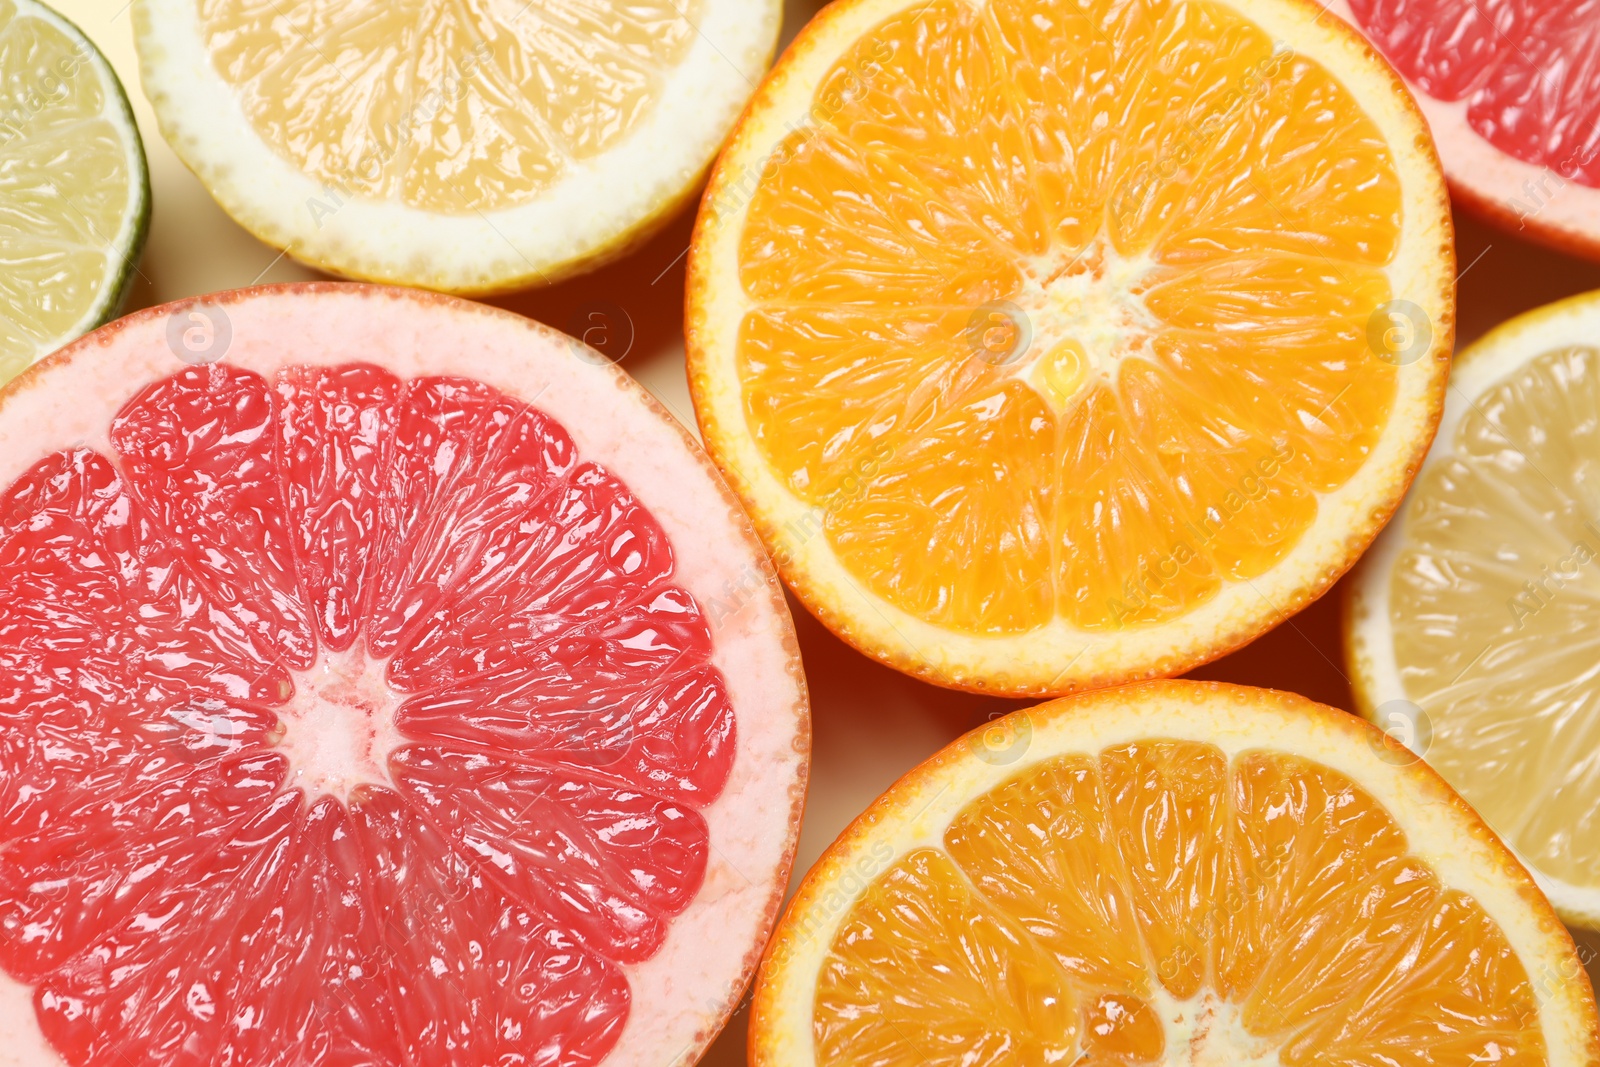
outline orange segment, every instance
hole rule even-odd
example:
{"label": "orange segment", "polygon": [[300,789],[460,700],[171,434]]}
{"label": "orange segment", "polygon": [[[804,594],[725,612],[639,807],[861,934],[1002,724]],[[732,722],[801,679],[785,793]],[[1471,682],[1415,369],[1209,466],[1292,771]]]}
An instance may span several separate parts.
{"label": "orange segment", "polygon": [[[1594,1008],[1569,940],[1511,857],[1426,767],[1385,762],[1380,735],[1352,717],[1280,694],[1192,683],[1169,683],[1101,693],[1019,713],[1029,724],[1028,764],[1015,771],[989,761],[977,737],[959,742],[902,781],[817,865],[786,921],[808,931],[802,943],[781,927],[760,979],[753,1041],[758,1067],[944,1064],[1170,1062],[1300,1067],[1422,1067],[1482,1063],[1529,1065],[1595,1062]],[[1148,726],[1148,738],[1080,749],[1090,737],[1124,735]],[[1541,958],[1528,932],[1531,909],[1554,956]],[[1582,1023],[1575,1031],[1555,1018],[1566,992]],[[810,982],[815,992],[780,1010],[773,999]]]}
{"label": "orange segment", "polygon": [[[775,304],[746,317],[742,325],[743,348],[749,357],[741,368],[748,419],[766,448],[786,461],[779,471],[789,490],[810,504],[827,504],[843,492],[854,492],[891,451],[878,441],[885,433],[899,431],[899,437],[917,404],[918,383],[941,383],[968,355],[961,334],[967,318],[963,313],[920,308],[885,316],[843,307]],[[842,398],[833,395],[842,380],[855,386]]]}
{"label": "orange segment", "polygon": [[905,184],[881,157],[831,131],[805,130],[792,135],[774,152],[778,163],[752,196],[750,222],[741,241],[741,278],[751,296],[763,302],[811,301],[876,308],[924,305],[958,306],[967,309],[1013,292],[1021,283],[1021,265],[978,224],[929,199],[926,190]]}
{"label": "orange segment", "polygon": [[[944,640],[978,658],[993,636],[1024,637],[1060,653],[1030,674],[1039,692],[1074,685],[1073,654],[1103,641],[1105,671],[1137,672],[1113,647],[1214,605],[1217,616],[1281,617],[1283,605],[1331,581],[1398,495],[1440,405],[1442,347],[1408,374],[1373,350],[1369,322],[1395,297],[1428,303],[1440,340],[1448,331],[1449,272],[1438,237],[1448,225],[1435,161],[1419,152],[1421,121],[1391,75],[1343,31],[1279,0],[993,0],[895,4],[852,0],[806,32],[760,98],[714,181],[696,240],[689,304],[692,378],[707,440],[736,474],[803,596],[892,646],[879,654],[945,672]],[[847,475],[864,440],[898,458],[830,518],[815,546],[788,537],[793,504],[751,468],[773,473],[799,501],[815,501],[795,480],[830,484]],[[797,306],[843,330],[818,339],[794,334],[780,358],[761,326]],[[944,382],[946,416],[925,421],[881,414]],[[942,321],[915,356],[900,323]],[[835,601],[863,591],[885,623]],[[1338,493],[1373,498],[1355,509],[1324,502]],[[784,424],[803,408],[812,423]],[[1429,209],[1406,214],[1408,195]]]}
{"label": "orange segment", "polygon": [[1010,100],[1005,57],[992,48],[980,9],[959,0],[939,0],[890,18],[841,59],[817,89],[812,116],[846,142],[870,153],[882,176],[868,184],[863,193],[874,196],[890,182],[915,196],[927,197],[931,211],[958,216],[1019,256],[1038,254],[1046,248],[1045,219],[1029,173],[1024,122]]}
{"label": "orange segment", "polygon": [[[1079,1021],[1062,991],[1063,977],[1015,924],[997,915],[970,889],[947,855],[929,848],[909,855],[875,882],[839,934],[835,953],[818,977],[816,1041],[822,1063],[896,1064],[977,1062],[1068,1063]],[[884,986],[886,974],[900,978],[892,994]]]}
{"label": "orange segment", "polygon": [[[1055,491],[1049,457],[1055,442],[1047,408],[1040,396],[1019,382],[981,382],[947,384],[939,403],[925,402],[914,413],[905,433],[883,432],[878,443],[885,456],[879,469],[853,493],[839,494],[829,508],[825,529],[841,559],[868,589],[926,619],[988,633],[1010,633],[1029,628],[1052,610],[1052,593],[1047,579],[1052,553],[1049,525]],[[916,531],[918,555],[933,565],[910,568],[902,566],[907,531]]]}
{"label": "orange segment", "polygon": [[[1241,120],[1248,90],[1274,62],[1273,45],[1265,33],[1222,5],[1198,4],[1149,4],[1148,13],[1154,24],[1146,48],[1149,58],[1142,70],[1132,71],[1120,90],[1122,135],[1115,147],[1109,198],[1104,207],[1108,237],[1118,252],[1131,257],[1146,253],[1162,234],[1182,221],[1181,210],[1190,186],[1214,173],[1226,181],[1250,163],[1251,155],[1229,157],[1217,151],[1224,131]],[[1048,106],[1048,95],[1036,106]]]}

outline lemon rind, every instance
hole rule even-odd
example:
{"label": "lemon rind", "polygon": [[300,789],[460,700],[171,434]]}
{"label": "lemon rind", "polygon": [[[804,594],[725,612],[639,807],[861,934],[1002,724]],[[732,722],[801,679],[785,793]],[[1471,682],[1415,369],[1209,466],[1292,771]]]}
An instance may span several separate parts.
{"label": "lemon rind", "polygon": [[[1456,428],[1477,397],[1544,352],[1571,344],[1595,344],[1600,337],[1600,290],[1563,299],[1507,320],[1458,354],[1435,444],[1418,473],[1451,452]],[[1344,611],[1345,654],[1358,712],[1377,723],[1377,708],[1389,701],[1410,699],[1395,660],[1389,612],[1389,580],[1394,564],[1404,547],[1408,516],[1405,502],[1353,574]],[[1588,929],[1600,931],[1600,886],[1583,886],[1545,873],[1523,861],[1565,922]]]}
{"label": "lemon rind", "polygon": [[483,295],[550,283],[613,259],[641,240],[691,194],[773,54],[781,18],[781,0],[708,0],[691,44],[646,116],[619,144],[587,161],[573,163],[555,184],[525,204],[494,210],[444,215],[323,185],[278,154],[258,136],[236,95],[211,65],[193,0],[134,0],[133,13],[142,80],[164,138],[228,214],[258,238],[323,271],[357,279],[416,286],[460,294]]}

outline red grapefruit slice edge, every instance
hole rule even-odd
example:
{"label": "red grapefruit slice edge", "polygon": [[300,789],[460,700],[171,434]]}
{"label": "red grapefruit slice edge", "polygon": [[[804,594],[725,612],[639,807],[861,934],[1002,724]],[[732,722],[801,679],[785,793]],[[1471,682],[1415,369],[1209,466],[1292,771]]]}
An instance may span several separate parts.
{"label": "red grapefruit slice edge", "polygon": [[1406,80],[1429,122],[1452,191],[1468,205],[1510,231],[1572,253],[1600,260],[1600,23],[1591,0],[1500,0],[1322,0],[1325,7],[1358,28]]}
{"label": "red grapefruit slice edge", "polygon": [[142,312],[95,332],[32,369],[0,395],[0,627],[0,1063],[41,1064],[662,1064],[692,1061],[720,1028],[749,979],[780,902],[797,837],[809,744],[807,704],[793,633],[776,577],[743,513],[692,441],[626,375],[562,335],[507,313],[431,294],[334,283],[250,289]]}

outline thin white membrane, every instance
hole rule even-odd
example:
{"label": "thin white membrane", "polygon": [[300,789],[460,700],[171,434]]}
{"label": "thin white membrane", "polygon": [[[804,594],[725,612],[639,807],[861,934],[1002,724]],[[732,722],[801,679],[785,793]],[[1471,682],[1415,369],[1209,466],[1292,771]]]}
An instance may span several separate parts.
{"label": "thin white membrane", "polygon": [[[721,1026],[749,979],[785,886],[798,830],[810,738],[804,687],[790,622],[774,575],[738,505],[685,434],[630,378],[578,343],[521,317],[473,304],[407,291],[327,284],[256,289],[221,295],[207,312],[228,322],[227,363],[267,376],[290,364],[325,366],[360,360],[378,363],[400,378],[444,374],[475,378],[541,410],[569,431],[580,454],[613,472],[667,531],[675,556],[674,583],[694,595],[714,629],[711,662],[723,674],[737,723],[738,746],[729,778],[717,800],[701,810],[710,831],[710,853],[702,890],[686,910],[671,920],[661,950],[643,963],[622,967],[632,992],[632,1011],[607,1064],[661,1065],[692,1062]],[[0,485],[8,485],[46,453],[82,445],[110,454],[109,427],[114,414],[144,384],[185,368],[168,343],[170,322],[187,323],[194,301],[131,315],[49,358],[0,394]],[[0,1067],[55,1063],[34,1021],[30,987],[0,979],[0,1023],[11,1038],[0,1050]]]}

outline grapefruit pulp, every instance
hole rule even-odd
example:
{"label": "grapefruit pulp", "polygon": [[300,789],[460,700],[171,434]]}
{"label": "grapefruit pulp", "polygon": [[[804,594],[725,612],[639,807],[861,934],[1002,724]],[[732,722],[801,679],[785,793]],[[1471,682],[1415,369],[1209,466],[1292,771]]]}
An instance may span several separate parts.
{"label": "grapefruit pulp", "polygon": [[691,1061],[718,1030],[748,979],[780,898],[794,846],[808,741],[805,697],[786,609],[747,520],[690,441],[627,377],[570,340],[518,317],[444,298],[357,286],[265,287],[143,312],[102,329],[29,370],[0,400],[0,818],[0,1063],[39,1064],[660,1064]]}
{"label": "grapefruit pulp", "polygon": [[1471,0],[1324,0],[1327,8],[1357,26],[1403,76],[1428,119],[1449,183],[1459,199],[1508,229],[1568,252],[1600,259],[1600,25],[1591,2],[1516,0],[1484,4]]}

